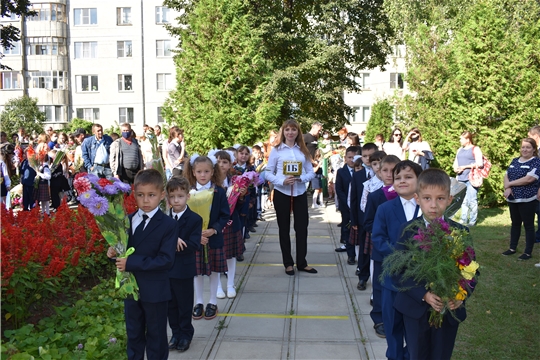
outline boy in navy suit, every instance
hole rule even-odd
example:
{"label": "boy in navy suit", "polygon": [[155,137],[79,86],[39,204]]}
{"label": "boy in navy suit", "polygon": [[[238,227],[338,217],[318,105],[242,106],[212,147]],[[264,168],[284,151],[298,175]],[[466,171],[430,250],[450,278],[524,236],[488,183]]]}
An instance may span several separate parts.
{"label": "boy in navy suit", "polygon": [[[151,359],[168,359],[167,332],[167,306],[171,296],[168,271],[173,266],[178,235],[177,224],[173,219],[167,216],[158,208],[165,195],[162,176],[157,170],[153,169],[139,171],[134,180],[134,190],[136,202],[139,210],[130,216],[130,223],[128,248],[133,247],[136,251],[126,258],[116,258],[116,267],[121,271],[128,271],[133,273],[139,287],[139,299],[128,298],[124,300],[124,309],[128,342],[127,347],[127,357],[131,360],[142,360],[146,348],[146,358]],[[115,251],[111,246],[106,254],[111,258],[117,256]]]}
{"label": "boy in navy suit", "polygon": [[194,284],[193,279],[196,274],[196,252],[201,249],[200,241],[202,234],[202,218],[187,206],[187,202],[190,196],[189,192],[191,187],[186,178],[179,176],[173,176],[167,183],[166,188],[168,201],[171,206],[169,214],[178,223],[178,235],[175,260],[173,267],[169,270],[169,274],[172,297],[168,305],[168,319],[172,332],[172,337],[169,343],[169,349],[175,349],[181,352],[188,350],[194,334],[194,328],[192,324],[192,316],[191,312],[194,304]]}
{"label": "boy in navy suit", "polygon": [[[463,301],[455,300],[449,301],[448,307],[455,312],[456,319],[447,312],[444,316],[441,328],[430,327],[429,321],[430,307],[437,311],[442,311],[443,303],[440,297],[429,290],[428,284],[422,283],[417,283],[412,279],[402,281],[397,277],[397,285],[408,290],[397,292],[393,307],[403,315],[403,320],[407,345],[411,359],[437,359],[446,360],[451,358],[458,329],[459,323],[466,319],[466,311]],[[449,177],[444,171],[434,168],[423,171],[419,176],[415,198],[423,214],[423,220],[427,223],[443,216],[446,209],[453,201],[450,192],[451,182]],[[404,243],[410,240],[418,229],[412,228],[401,236],[395,250],[405,250]],[[444,219],[453,228],[464,229],[465,227],[449,219]],[[403,229],[410,225],[414,219],[404,224]]]}
{"label": "boy in navy suit", "polygon": [[341,243],[346,245],[334,250],[337,252],[341,252],[346,251],[348,258],[348,265],[356,265],[355,254],[355,250],[353,245],[349,244],[350,228],[351,215],[349,206],[347,200],[349,196],[349,185],[355,171],[354,168],[354,156],[359,155],[360,150],[357,146],[352,146],[347,149],[345,155],[345,165],[341,168],[337,170],[335,184],[335,189],[338,199],[338,204],[342,219],[341,226]]}
{"label": "boy in navy suit", "polygon": [[[403,224],[418,216],[419,209],[414,198],[417,186],[417,179],[422,170],[421,166],[409,160],[398,162],[393,169],[393,188],[396,194],[395,198],[381,204],[376,210],[373,222],[372,241],[373,246],[372,257],[374,264],[373,280],[374,284],[374,304],[371,317],[375,321],[373,313],[377,309],[379,314],[377,319],[382,319],[383,326],[388,346],[386,353],[387,359],[402,359],[407,358],[408,351],[404,344],[404,333],[403,318],[401,314],[395,310],[393,306],[397,291],[390,277],[386,277],[380,284],[380,277],[383,259],[392,252],[401,234]],[[375,285],[377,281],[379,291],[375,293]]]}
{"label": "boy in navy suit", "polygon": [[370,165],[370,156],[379,148],[373,143],[366,143],[362,148],[362,160],[364,165],[363,169],[354,173],[351,183],[350,210],[351,218],[351,227],[357,231],[358,237],[358,262],[357,273],[359,280],[357,287],[358,290],[366,290],[367,281],[370,277],[369,260],[369,256],[364,253],[364,246],[365,232],[363,228],[364,218],[364,212],[360,209],[361,198],[363,191],[364,183],[370,178],[374,176],[373,172]]}

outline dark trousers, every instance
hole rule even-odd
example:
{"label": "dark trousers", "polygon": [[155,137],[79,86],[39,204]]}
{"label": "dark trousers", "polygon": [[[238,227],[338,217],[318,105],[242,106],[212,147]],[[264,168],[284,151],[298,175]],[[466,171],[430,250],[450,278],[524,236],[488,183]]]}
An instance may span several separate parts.
{"label": "dark trousers", "polygon": [[[370,277],[370,249],[367,249],[366,253],[364,253],[365,241],[367,234],[364,230],[359,227],[359,234],[360,238],[359,245],[358,268],[359,272],[359,280],[363,280],[367,281]],[[373,276],[372,279],[376,279]]]}
{"label": "dark trousers", "polygon": [[172,336],[178,339],[185,339],[191,341],[194,334],[194,328],[192,324],[192,311],[194,304],[194,282],[193,278],[183,279],[170,278],[170,281],[172,297],[168,304],[168,319],[169,325],[172,331]]}
{"label": "dark trousers", "polygon": [[56,186],[52,185],[50,186],[51,200],[51,204],[52,208],[56,209],[60,206],[61,202],[60,196],[60,192],[62,192],[62,186]]}
{"label": "dark trousers", "polygon": [[127,352],[128,360],[143,360],[145,349],[147,359],[166,360],[169,354],[167,336],[167,301],[163,302],[151,303],[132,300],[134,299],[124,299],[124,307],[127,336]]}
{"label": "dark trousers", "polygon": [[379,276],[382,271],[382,262],[374,261],[374,271],[372,280],[373,302],[373,306],[370,315],[375,325],[383,322],[381,295],[382,297],[382,286],[379,280]]}
{"label": "dark trousers", "polygon": [[539,200],[532,200],[534,201],[523,203],[509,203],[511,221],[510,240],[510,249],[516,250],[521,233],[521,224],[525,229],[526,244],[524,253],[532,255],[533,248],[535,241],[535,236],[534,219]]}
{"label": "dark trousers", "polygon": [[410,358],[416,360],[448,360],[451,358],[458,329],[458,323],[449,319],[450,315],[445,315],[441,328],[436,329],[429,326],[429,316],[430,312],[426,311],[419,319],[413,319],[403,314],[403,318],[405,329],[405,337]]}
{"label": "dark trousers", "polygon": [[119,173],[119,177],[121,181],[127,183],[131,185],[134,183],[134,179],[136,175],[139,170],[132,170],[124,168],[123,167]]}
{"label": "dark trousers", "polygon": [[340,211],[342,219],[341,232],[341,236],[340,240],[345,246],[348,257],[356,257],[355,246],[350,243],[350,210],[347,206],[347,208],[341,208]]}
{"label": "dark trousers", "polygon": [[34,206],[35,202],[34,193],[34,186],[32,185],[23,185],[23,210],[31,210]]}
{"label": "dark trousers", "polygon": [[536,211],[537,219],[537,226],[536,237],[536,241],[540,242],[540,202],[539,200]]}
{"label": "dark trousers", "polygon": [[408,349],[404,345],[405,332],[404,331],[403,314],[395,310],[393,306],[397,293],[387,288],[382,288],[381,296],[382,314],[386,338],[387,346],[386,355],[387,359],[394,359],[398,360],[409,359]]}
{"label": "dark trousers", "polygon": [[[307,248],[308,223],[309,221],[308,212],[307,193],[292,198],[296,247],[296,264],[297,268],[302,269],[308,265],[306,260]],[[285,267],[293,266],[294,262],[291,253],[290,225],[291,203],[291,196],[286,195],[276,190],[274,193],[274,205],[279,231],[280,248],[282,253],[283,263]]]}

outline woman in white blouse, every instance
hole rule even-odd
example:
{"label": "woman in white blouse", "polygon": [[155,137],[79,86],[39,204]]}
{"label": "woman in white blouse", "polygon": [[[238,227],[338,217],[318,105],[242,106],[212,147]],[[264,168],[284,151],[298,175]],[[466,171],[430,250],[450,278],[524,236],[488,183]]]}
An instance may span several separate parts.
{"label": "woman in white blouse", "polygon": [[284,122],[279,133],[279,138],[275,146],[271,151],[266,169],[266,179],[274,184],[274,206],[279,230],[280,246],[286,274],[294,275],[294,263],[291,253],[290,226],[290,213],[293,212],[296,243],[296,266],[298,270],[310,273],[318,273],[313,267],[309,267],[306,260],[307,250],[308,207],[305,183],[313,179],[315,175],[310,154],[303,141],[302,132],[298,123],[292,119]]}

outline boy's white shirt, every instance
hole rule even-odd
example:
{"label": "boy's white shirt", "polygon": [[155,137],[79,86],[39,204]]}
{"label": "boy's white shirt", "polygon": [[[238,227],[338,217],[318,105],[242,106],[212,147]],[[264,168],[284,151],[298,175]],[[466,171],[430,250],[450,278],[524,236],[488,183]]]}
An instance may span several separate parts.
{"label": "boy's white shirt", "polygon": [[361,200],[360,205],[361,210],[364,212],[367,204],[367,198],[369,194],[383,187],[384,186],[384,182],[376,176],[374,176],[368,180],[364,182],[364,186]]}

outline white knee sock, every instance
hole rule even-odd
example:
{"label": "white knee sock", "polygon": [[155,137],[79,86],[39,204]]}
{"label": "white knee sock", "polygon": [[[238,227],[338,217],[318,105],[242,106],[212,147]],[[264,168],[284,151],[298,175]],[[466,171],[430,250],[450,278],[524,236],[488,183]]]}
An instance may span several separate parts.
{"label": "white knee sock", "polygon": [[357,245],[356,244],[355,249],[356,258],[359,259],[359,245]]}
{"label": "white knee sock", "polygon": [[223,292],[222,284],[221,281],[220,276],[221,278],[221,273],[218,273],[218,283],[217,292],[221,291]]}
{"label": "white knee sock", "polygon": [[230,288],[234,287],[234,283],[236,266],[236,258],[231,258],[233,259],[227,259],[227,265],[228,269],[227,276],[228,276],[227,281],[227,288]]}
{"label": "white knee sock", "polygon": [[43,213],[45,213],[49,215],[50,215],[49,201],[44,201],[40,202],[42,203],[42,209]]}
{"label": "white knee sock", "polygon": [[371,279],[373,283],[374,264],[374,261],[372,260],[370,260],[370,269]]}
{"label": "white knee sock", "polygon": [[204,304],[203,294],[204,288],[204,279],[202,275],[198,276],[195,276],[194,279],[195,304]]}
{"label": "white knee sock", "polygon": [[312,198],[312,204],[313,206],[317,206],[317,200],[318,196],[317,191],[316,189],[313,193]]}
{"label": "white knee sock", "polygon": [[217,305],[217,290],[219,279],[218,277],[219,273],[213,272],[210,276],[210,296],[209,303],[216,305]]}
{"label": "white knee sock", "polygon": [[323,205],[323,193],[324,192],[320,191],[318,193],[318,199],[320,204]]}

